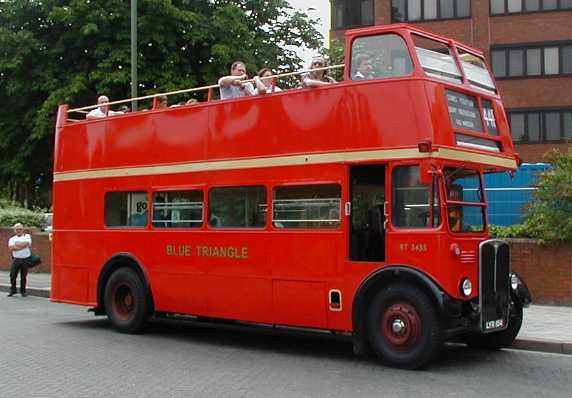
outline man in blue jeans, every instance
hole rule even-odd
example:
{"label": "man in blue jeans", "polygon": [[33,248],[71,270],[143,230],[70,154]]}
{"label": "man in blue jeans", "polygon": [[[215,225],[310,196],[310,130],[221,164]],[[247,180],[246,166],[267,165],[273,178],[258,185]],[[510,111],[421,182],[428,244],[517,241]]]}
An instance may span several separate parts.
{"label": "man in blue jeans", "polygon": [[8,244],[10,252],[11,250],[13,261],[10,273],[11,289],[8,295],[10,297],[17,293],[16,284],[18,273],[20,273],[20,292],[22,297],[26,297],[26,281],[28,270],[28,265],[31,254],[30,248],[32,243],[30,234],[24,234],[24,229],[22,223],[16,223],[13,228],[15,235],[10,238]]}

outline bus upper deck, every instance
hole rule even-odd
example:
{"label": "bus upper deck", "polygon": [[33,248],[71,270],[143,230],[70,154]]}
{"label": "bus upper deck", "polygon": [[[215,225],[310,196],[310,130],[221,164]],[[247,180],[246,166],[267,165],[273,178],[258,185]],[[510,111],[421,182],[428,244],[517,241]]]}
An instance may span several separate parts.
{"label": "bus upper deck", "polygon": [[[55,181],[88,177],[91,169],[108,169],[105,175],[144,172],[136,169],[146,165],[172,165],[164,172],[177,172],[179,164],[209,161],[208,169],[216,168],[219,160],[252,158],[251,166],[256,167],[258,158],[265,165],[302,162],[308,164],[332,161],[330,154],[343,161],[379,159],[432,157],[470,162],[489,170],[515,169],[517,165],[506,116],[497,90],[480,52],[449,39],[406,25],[399,25],[351,30],[346,33],[346,56],[343,82],[323,87],[286,90],[268,95],[219,101],[211,100],[197,104],[144,112],[137,112],[96,120],[73,122],[68,119],[68,113],[92,109],[98,105],[69,110],[67,105],[61,105],[58,115],[54,171]],[[364,55],[370,58],[374,67],[370,79],[355,79],[356,59]],[[212,91],[217,85],[199,89],[182,90],[177,93],[206,89]],[[110,102],[114,105],[132,100]],[[161,147],[160,153],[149,149]],[[128,157],[123,151],[129,147]],[[65,145],[58,145],[65,138]]]}

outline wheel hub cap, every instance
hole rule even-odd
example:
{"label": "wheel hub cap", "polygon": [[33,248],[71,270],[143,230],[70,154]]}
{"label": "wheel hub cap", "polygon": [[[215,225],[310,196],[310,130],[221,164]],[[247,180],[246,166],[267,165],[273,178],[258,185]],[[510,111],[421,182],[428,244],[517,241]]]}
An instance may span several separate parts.
{"label": "wheel hub cap", "polygon": [[395,319],[392,326],[393,332],[397,334],[403,334],[405,331],[405,323],[400,319]]}
{"label": "wheel hub cap", "polygon": [[393,348],[397,350],[406,350],[412,347],[419,339],[422,333],[422,325],[420,317],[414,307],[406,303],[396,303],[385,309],[381,321],[381,329],[382,335],[388,344]]}

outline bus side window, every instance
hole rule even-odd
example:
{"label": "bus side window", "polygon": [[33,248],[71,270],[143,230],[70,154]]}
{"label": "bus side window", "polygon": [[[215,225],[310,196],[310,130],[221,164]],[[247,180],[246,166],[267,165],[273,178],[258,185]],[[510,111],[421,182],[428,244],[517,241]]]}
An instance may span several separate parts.
{"label": "bus side window", "polygon": [[147,209],[148,203],[148,197],[147,192],[141,191],[133,192],[108,192],[105,196],[105,215],[104,213],[105,225],[108,227],[137,227],[142,228],[147,226],[148,222],[148,213]]}
{"label": "bus side window", "polygon": [[339,226],[341,222],[340,216],[341,200],[341,186],[337,184],[320,184],[318,185],[305,185],[299,186],[277,187],[274,190],[273,209],[273,225],[277,228],[335,228]]}
{"label": "bus side window", "polygon": [[202,226],[203,222],[203,192],[199,190],[191,190],[189,191],[172,191],[156,192],[153,197],[153,226],[156,228],[198,228]]}
{"label": "bus side window", "polygon": [[247,187],[234,187],[214,188],[209,191],[209,226],[213,228],[263,228],[266,224],[267,200],[266,188],[263,186],[249,186]]}

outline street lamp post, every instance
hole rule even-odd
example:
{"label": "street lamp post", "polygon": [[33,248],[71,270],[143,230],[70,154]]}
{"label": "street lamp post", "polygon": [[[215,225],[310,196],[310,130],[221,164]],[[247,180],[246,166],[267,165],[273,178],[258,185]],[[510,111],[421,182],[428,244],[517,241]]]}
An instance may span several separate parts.
{"label": "street lamp post", "polygon": [[[131,94],[132,98],[136,98],[138,96],[137,89],[138,84],[137,71],[137,0],[131,0]],[[137,101],[132,101],[132,111],[137,111]]]}

